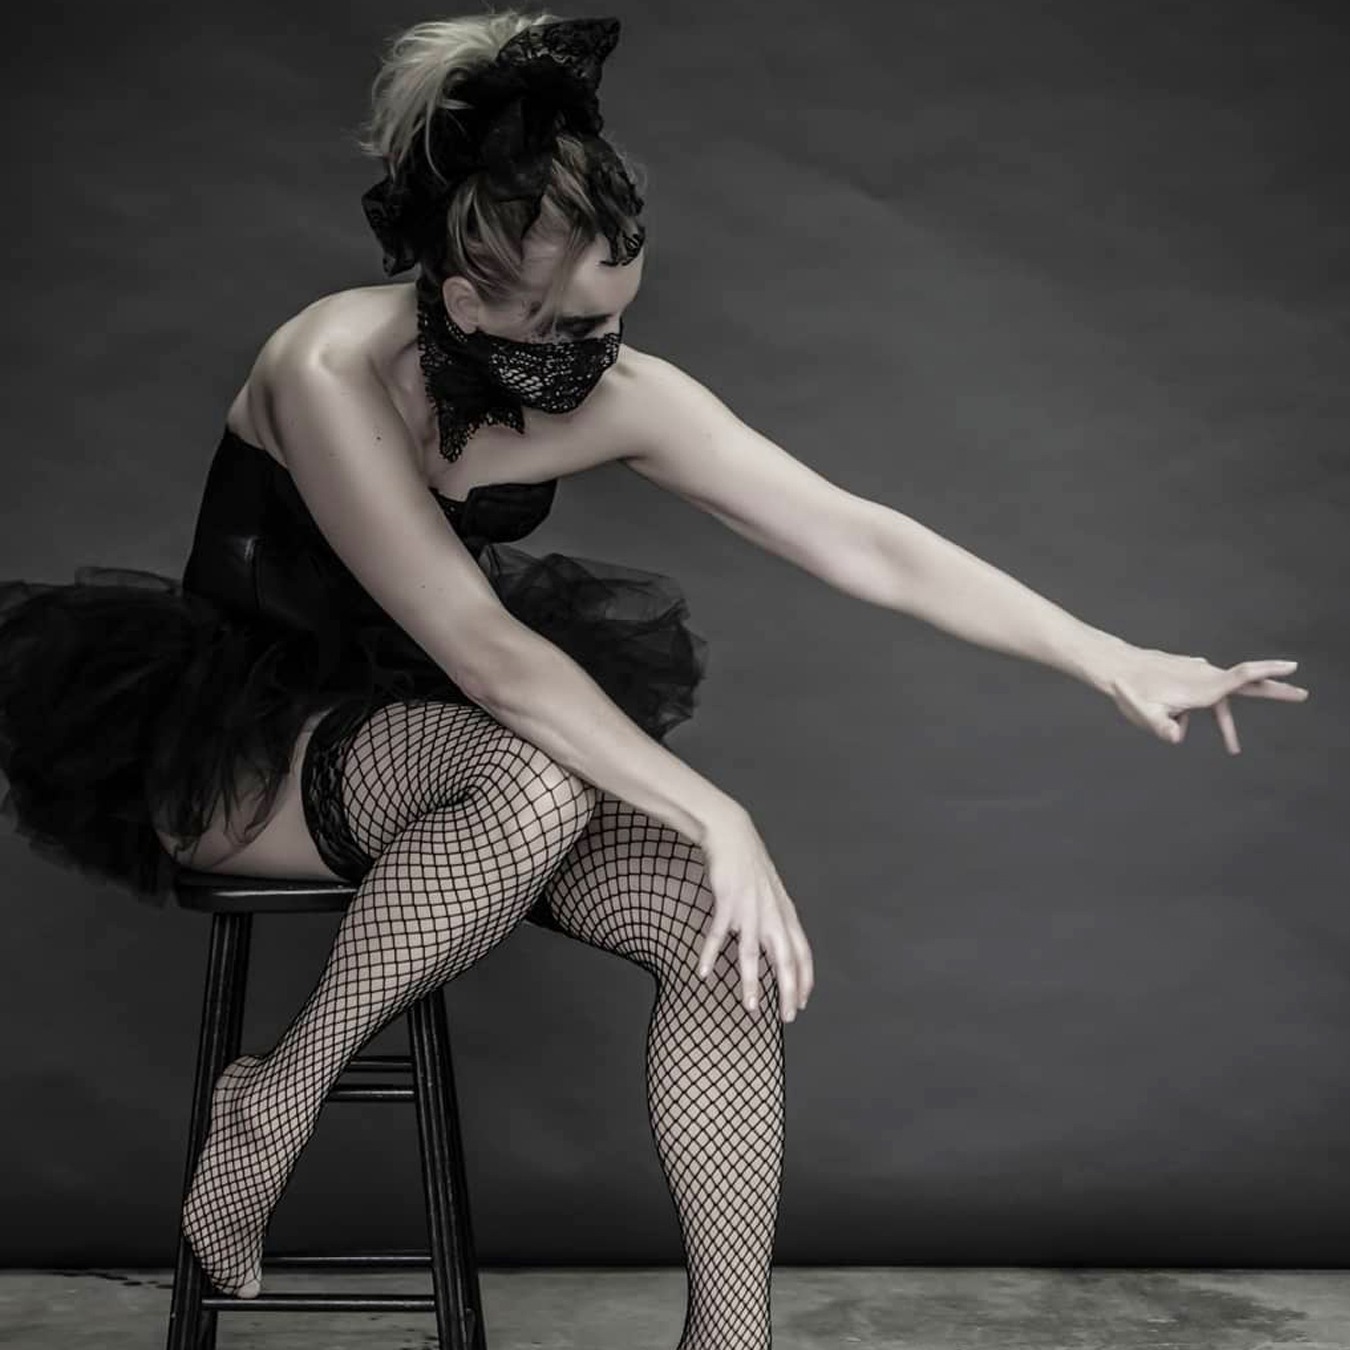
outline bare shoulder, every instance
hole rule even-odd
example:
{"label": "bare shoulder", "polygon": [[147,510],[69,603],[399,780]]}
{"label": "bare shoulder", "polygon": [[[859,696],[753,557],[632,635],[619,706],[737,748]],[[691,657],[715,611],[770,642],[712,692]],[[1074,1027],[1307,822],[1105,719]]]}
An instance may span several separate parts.
{"label": "bare shoulder", "polygon": [[382,353],[400,340],[401,329],[406,326],[406,301],[398,286],[379,285],[345,290],[319,297],[280,324],[262,344],[246,379],[232,403],[227,422],[237,432],[285,463],[285,454],[269,411],[277,391],[300,378],[306,370],[318,364],[342,380],[377,390]]}
{"label": "bare shoulder", "polygon": [[625,343],[616,362],[608,418],[619,444],[618,455],[624,458],[641,450],[650,436],[654,423],[672,410],[672,388],[682,379],[689,379],[670,361],[651,352],[632,347]]}
{"label": "bare shoulder", "polygon": [[658,455],[664,447],[686,443],[689,437],[706,432],[711,420],[725,423],[736,420],[730,410],[706,385],[671,361],[654,353],[625,348],[628,359],[625,379],[618,384],[614,415],[617,434],[623,445],[618,456],[636,468],[642,461]]}
{"label": "bare shoulder", "polygon": [[632,404],[639,402],[644,388],[654,378],[659,378],[659,369],[667,363],[652,353],[634,347],[625,341],[620,347],[619,354],[612,372],[616,377],[615,385],[622,390],[627,402],[621,411],[632,412]]}
{"label": "bare shoulder", "polygon": [[571,413],[553,414],[525,410],[526,437],[499,433],[500,441],[492,446],[492,458],[505,476],[518,479],[575,474],[631,455],[651,414],[648,398],[660,360],[623,342],[615,361],[581,405]]}
{"label": "bare shoulder", "polygon": [[260,348],[257,367],[265,374],[288,368],[291,363],[319,359],[330,365],[367,361],[377,354],[382,341],[402,336],[393,330],[405,328],[409,319],[407,285],[378,285],[348,289],[318,297],[277,327]]}

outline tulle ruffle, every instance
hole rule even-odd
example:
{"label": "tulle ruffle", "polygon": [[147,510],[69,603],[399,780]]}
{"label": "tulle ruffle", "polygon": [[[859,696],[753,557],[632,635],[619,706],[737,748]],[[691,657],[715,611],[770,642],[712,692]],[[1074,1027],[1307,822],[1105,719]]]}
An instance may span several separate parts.
{"label": "tulle ruffle", "polygon": [[[394,622],[351,624],[338,615],[305,631],[227,610],[156,572],[89,565],[75,569],[73,583],[0,581],[0,774],[8,783],[0,808],[31,849],[48,861],[115,884],[148,903],[167,903],[176,867],[155,831],[156,824],[184,842],[198,838],[223,802],[235,836],[245,843],[262,827],[289,770],[294,740],[310,714],[339,700],[359,699],[373,709],[393,700],[471,701]],[[554,552],[538,557],[506,543],[488,543],[478,560],[505,608],[571,656],[631,719],[658,741],[693,714],[706,668],[707,642],[688,627],[688,607],[677,583],[665,575]]]}

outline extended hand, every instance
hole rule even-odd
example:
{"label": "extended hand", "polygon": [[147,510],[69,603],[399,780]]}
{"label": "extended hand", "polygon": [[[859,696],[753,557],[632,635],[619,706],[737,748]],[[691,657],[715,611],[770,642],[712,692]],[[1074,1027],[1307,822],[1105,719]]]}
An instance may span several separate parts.
{"label": "extended hand", "polygon": [[1277,660],[1246,661],[1227,669],[1217,668],[1202,657],[1182,656],[1152,649],[1130,648],[1121,656],[1107,689],[1119,709],[1129,721],[1171,743],[1179,743],[1185,736],[1188,710],[1212,706],[1229,754],[1240,753],[1235,724],[1227,699],[1231,694],[1293,702],[1306,701],[1309,691],[1273,677],[1290,674],[1297,666],[1297,661]]}

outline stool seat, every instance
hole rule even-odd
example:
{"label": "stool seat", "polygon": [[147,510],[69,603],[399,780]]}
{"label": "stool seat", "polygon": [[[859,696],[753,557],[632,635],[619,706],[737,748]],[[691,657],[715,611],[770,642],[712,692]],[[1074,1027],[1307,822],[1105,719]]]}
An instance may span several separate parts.
{"label": "stool seat", "polygon": [[[180,1202],[176,1261],[168,1324],[167,1350],[215,1350],[219,1311],[435,1312],[438,1350],[487,1350],[450,1044],[442,990],[437,987],[404,1010],[410,1054],[401,1056],[356,1054],[343,1072],[404,1073],[411,1084],[333,1085],[324,1102],[411,1103],[416,1111],[429,1246],[424,1252],[263,1255],[263,1273],[294,1267],[387,1269],[408,1266],[431,1268],[432,1294],[378,1294],[345,1290],[308,1294],[266,1291],[249,1301],[208,1291],[205,1275],[182,1230]],[[240,1054],[253,915],[344,911],[358,888],[355,883],[326,879],[295,879],[226,874],[177,865],[172,887],[179,908],[212,914],[182,1200],[184,1204],[209,1130],[212,1091],[225,1066]]]}
{"label": "stool seat", "polygon": [[191,910],[218,913],[288,913],[338,911],[345,909],[358,889],[356,883],[332,879],[297,879],[228,874],[179,866],[174,876],[174,892],[179,907]]}
{"label": "stool seat", "polygon": [[[357,890],[357,883],[333,879],[284,879],[219,873],[179,865],[174,876],[174,888],[179,907],[201,912],[222,913],[286,913],[340,911],[346,908]],[[526,922],[549,931],[562,931],[543,894],[526,914]]]}

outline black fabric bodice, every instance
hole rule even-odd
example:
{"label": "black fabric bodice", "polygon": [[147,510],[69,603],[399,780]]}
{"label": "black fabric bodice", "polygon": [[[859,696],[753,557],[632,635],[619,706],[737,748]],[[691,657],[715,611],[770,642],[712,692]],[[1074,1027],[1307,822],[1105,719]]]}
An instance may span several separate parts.
{"label": "black fabric bodice", "polygon": [[[227,427],[209,466],[190,553],[182,578],[183,589],[206,596],[239,615],[266,616],[288,627],[308,629],[340,619],[377,623],[390,621],[324,537],[287,469],[265,450],[244,440]],[[462,501],[429,489],[449,523],[476,559],[487,543],[521,540],[549,515],[559,480],[555,478],[534,483],[507,482],[475,486]]]}
{"label": "black fabric bodice", "polygon": [[[0,779],[8,782],[0,807],[42,856],[121,884],[142,899],[165,905],[173,895],[175,869],[156,828],[187,841],[200,836],[247,780],[253,804],[245,833],[261,828],[289,773],[300,728],[319,709],[336,708],[350,727],[390,701],[473,702],[422,646],[380,607],[327,542],[283,463],[226,429],[207,471],[192,546],[181,580],[143,569],[84,564],[69,584],[0,577]],[[688,626],[688,606],[678,583],[662,574],[554,551],[538,556],[514,545],[550,514],[557,481],[482,485],[460,502],[429,489],[508,613],[573,659],[638,726],[658,740],[692,715],[706,663],[706,640]]]}

